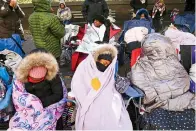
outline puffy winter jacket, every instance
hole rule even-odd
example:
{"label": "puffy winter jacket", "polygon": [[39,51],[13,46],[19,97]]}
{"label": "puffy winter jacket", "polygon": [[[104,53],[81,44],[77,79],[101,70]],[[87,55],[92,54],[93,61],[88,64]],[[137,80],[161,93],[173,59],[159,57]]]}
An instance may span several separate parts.
{"label": "puffy winter jacket", "polygon": [[34,6],[34,13],[30,15],[29,20],[30,30],[33,36],[34,41],[37,48],[44,48],[48,51],[52,53],[56,58],[60,56],[61,52],[60,39],[65,35],[65,31],[64,27],[60,22],[60,21],[57,16],[51,13],[51,4],[49,1],[45,0],[32,0],[32,2]]}
{"label": "puffy winter jacket", "polygon": [[132,68],[131,71],[128,75],[133,84],[140,88],[145,92],[144,104],[148,112],[155,108],[160,107],[168,110],[177,111],[181,111],[184,109],[193,107],[192,104],[194,100],[194,95],[188,92],[190,84],[190,79],[186,71],[183,67],[179,62],[177,57],[175,48],[173,48],[170,39],[161,35],[153,33],[144,38],[142,45],[142,55],[136,63]]}
{"label": "puffy winter jacket", "polygon": [[16,9],[13,9],[13,8],[9,6],[9,2],[5,2],[4,0],[0,0],[0,38],[9,38],[13,35],[11,34],[18,34],[23,38],[24,38],[23,33],[23,29],[21,27],[21,23],[20,18],[22,18],[26,15],[24,13],[18,5]]}
{"label": "puffy winter jacket", "polygon": [[[70,8],[66,6],[65,2],[63,1],[65,0],[61,0],[59,3],[59,7],[57,11],[57,15],[59,19],[60,18],[61,21],[70,20],[72,18],[72,14]],[[65,8],[63,9],[60,8],[61,3],[62,4],[64,4]]]}
{"label": "puffy winter jacket", "polygon": [[109,10],[107,4],[105,0],[85,0],[84,5],[83,3],[82,11],[83,15],[87,20],[88,22],[92,22],[93,19],[95,15],[102,15],[106,18],[107,18],[109,14]]}

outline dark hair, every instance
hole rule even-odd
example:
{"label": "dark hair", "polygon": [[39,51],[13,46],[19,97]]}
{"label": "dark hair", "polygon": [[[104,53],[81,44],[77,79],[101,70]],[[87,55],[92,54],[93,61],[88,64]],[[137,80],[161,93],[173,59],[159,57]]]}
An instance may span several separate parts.
{"label": "dark hair", "polygon": [[101,23],[104,24],[105,23],[105,19],[104,16],[100,15],[95,15],[93,19],[93,23],[96,19],[97,20]]}
{"label": "dark hair", "polygon": [[103,60],[107,60],[111,62],[112,62],[112,55],[110,54],[101,54],[98,56],[98,60],[105,59]]}
{"label": "dark hair", "polygon": [[49,53],[46,49],[42,48],[36,48],[38,49],[33,49],[29,54],[40,52],[47,53]]}

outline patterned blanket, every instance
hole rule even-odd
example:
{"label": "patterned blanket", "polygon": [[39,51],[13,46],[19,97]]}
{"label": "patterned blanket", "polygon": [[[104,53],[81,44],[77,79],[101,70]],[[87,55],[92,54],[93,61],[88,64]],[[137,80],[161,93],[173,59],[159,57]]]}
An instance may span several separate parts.
{"label": "patterned blanket", "polygon": [[55,130],[57,121],[61,116],[64,110],[67,94],[65,86],[63,82],[62,82],[64,89],[64,98],[58,102],[49,106],[45,108],[43,108],[43,106],[41,102],[38,97],[27,92],[24,87],[22,83],[16,80],[15,80],[13,84],[13,91],[12,98],[13,96],[13,101],[16,111],[15,115],[11,118],[9,125],[9,130]]}

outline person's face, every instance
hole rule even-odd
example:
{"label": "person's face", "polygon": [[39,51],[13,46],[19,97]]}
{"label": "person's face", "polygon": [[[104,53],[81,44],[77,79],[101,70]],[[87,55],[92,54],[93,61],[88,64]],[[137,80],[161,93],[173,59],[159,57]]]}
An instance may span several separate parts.
{"label": "person's face", "polygon": [[102,59],[101,59],[96,62],[97,68],[99,71],[104,72],[111,63],[110,61]]}
{"label": "person's face", "polygon": [[65,8],[65,5],[64,4],[60,4],[60,8],[63,9]]}
{"label": "person's face", "polygon": [[140,17],[141,19],[146,17],[145,16],[144,14],[143,14],[142,13]]}
{"label": "person's face", "polygon": [[94,25],[95,27],[99,27],[103,24],[97,20],[94,20]]}
{"label": "person's face", "polygon": [[161,2],[160,1],[159,6],[163,6],[163,3]]}
{"label": "person's face", "polygon": [[100,63],[105,66],[108,67],[111,63],[111,62],[107,60],[102,59],[98,61],[100,62],[98,63]]}

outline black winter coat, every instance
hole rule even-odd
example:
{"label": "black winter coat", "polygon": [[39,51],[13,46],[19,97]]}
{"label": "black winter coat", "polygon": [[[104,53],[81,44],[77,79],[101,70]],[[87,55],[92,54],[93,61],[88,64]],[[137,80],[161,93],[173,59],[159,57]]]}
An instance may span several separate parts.
{"label": "black winter coat", "polygon": [[145,8],[146,10],[148,1],[146,0],[144,4],[141,4],[143,3],[139,0],[132,0],[130,1],[130,5],[134,10],[134,12],[138,12],[136,11],[142,8]]}
{"label": "black winter coat", "polygon": [[91,23],[93,20],[95,15],[102,15],[106,18],[108,17],[109,13],[108,5],[107,4],[105,0],[85,0],[84,4],[83,2],[82,11],[83,15],[86,20]]}
{"label": "black winter coat", "polygon": [[32,94],[33,94],[38,97],[41,101],[43,105],[43,107],[46,107],[59,101],[63,98],[63,88],[62,86],[60,77],[57,75],[52,81],[48,81],[46,80],[39,83],[33,84],[35,83],[26,83],[25,86],[26,91]]}
{"label": "black winter coat", "polygon": [[26,15],[24,13],[18,5],[16,9],[13,9],[10,5],[9,7],[9,2],[5,2],[2,0],[0,0],[0,38],[11,38],[9,37],[13,34],[18,34],[23,38],[24,38],[23,34],[23,30],[20,28],[20,24],[21,24],[20,18],[22,18]]}

